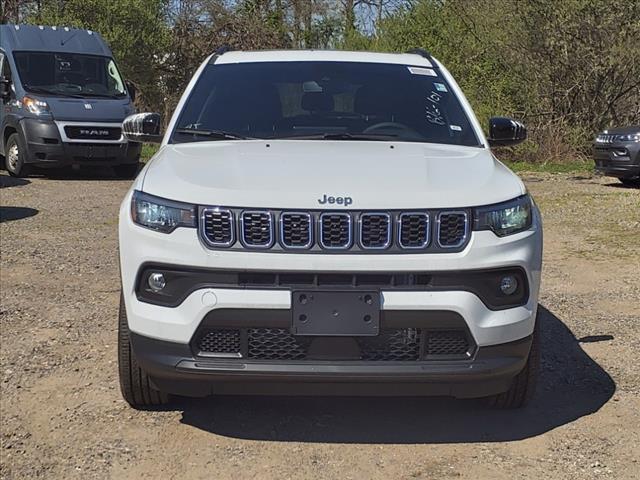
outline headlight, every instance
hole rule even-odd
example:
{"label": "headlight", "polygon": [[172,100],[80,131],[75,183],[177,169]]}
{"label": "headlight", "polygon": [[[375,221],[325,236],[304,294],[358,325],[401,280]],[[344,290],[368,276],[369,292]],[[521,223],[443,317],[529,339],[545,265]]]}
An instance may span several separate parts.
{"label": "headlight", "polygon": [[640,142],[640,133],[635,133],[637,134],[631,134],[617,135],[615,139],[616,141],[621,142]]}
{"label": "headlight", "polygon": [[23,106],[31,113],[38,115],[49,113],[49,107],[47,102],[33,98],[34,97],[24,96],[22,100]]}
{"label": "headlight", "polygon": [[144,227],[165,233],[170,233],[179,227],[196,227],[196,206],[165,199],[147,194],[136,190],[133,195],[131,206],[131,214],[133,222]]}
{"label": "headlight", "polygon": [[502,237],[520,232],[529,229],[532,224],[532,202],[529,195],[524,195],[513,200],[499,204],[477,208],[474,213],[476,221],[475,230],[492,230],[497,236]]}

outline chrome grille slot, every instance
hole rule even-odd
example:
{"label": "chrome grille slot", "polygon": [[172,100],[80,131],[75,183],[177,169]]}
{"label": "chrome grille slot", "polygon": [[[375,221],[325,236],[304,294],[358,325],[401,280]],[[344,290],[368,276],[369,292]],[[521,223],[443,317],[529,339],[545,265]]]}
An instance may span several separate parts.
{"label": "chrome grille slot", "polygon": [[385,213],[363,213],[360,217],[360,243],[363,248],[368,249],[386,249],[391,243],[391,219],[389,214]]}
{"label": "chrome grille slot", "polygon": [[233,214],[230,210],[215,208],[204,208],[201,213],[201,228],[205,241],[212,246],[219,247],[227,247],[232,245],[235,240],[235,232]]}
{"label": "chrome grille slot", "polygon": [[411,249],[419,249],[428,246],[430,239],[430,216],[426,213],[402,213],[399,218],[399,243],[402,248]]}
{"label": "chrome grille slot", "polygon": [[468,216],[466,212],[462,211],[443,212],[438,215],[438,242],[441,247],[446,248],[455,248],[460,246],[465,243],[468,232]]}
{"label": "chrome grille slot", "polygon": [[322,246],[327,249],[347,249],[351,247],[352,243],[352,226],[351,215],[347,213],[322,213],[320,216],[320,242]]}
{"label": "chrome grille slot", "polygon": [[302,249],[309,248],[312,243],[312,221],[310,213],[298,212],[283,212],[280,218],[280,238],[282,245],[286,248],[297,248]]}
{"label": "chrome grille slot", "polygon": [[262,248],[268,248],[272,246],[274,242],[274,237],[272,215],[270,212],[260,211],[244,211],[241,217],[241,227],[242,241],[247,247]]}

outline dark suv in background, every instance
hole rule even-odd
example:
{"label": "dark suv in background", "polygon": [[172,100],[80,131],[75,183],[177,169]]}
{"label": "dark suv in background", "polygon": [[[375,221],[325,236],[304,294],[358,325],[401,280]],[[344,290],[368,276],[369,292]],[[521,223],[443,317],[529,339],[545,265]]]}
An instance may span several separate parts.
{"label": "dark suv in background", "polygon": [[624,185],[637,187],[640,186],[640,126],[630,126],[628,127],[616,128],[603,131],[595,139],[593,149],[593,154],[595,162],[595,170],[603,175],[617,177]]}

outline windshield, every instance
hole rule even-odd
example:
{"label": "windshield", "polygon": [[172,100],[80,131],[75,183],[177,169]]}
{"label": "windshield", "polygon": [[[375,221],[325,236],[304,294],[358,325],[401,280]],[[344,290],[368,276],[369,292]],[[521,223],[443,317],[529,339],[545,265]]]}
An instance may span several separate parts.
{"label": "windshield", "polygon": [[273,62],[207,65],[184,106],[170,140],[174,143],[240,138],[286,139],[388,140],[424,142],[474,146],[479,145],[470,123],[455,95],[437,69],[391,64],[344,62]]}
{"label": "windshield", "polygon": [[119,97],[126,95],[126,89],[113,59],[106,57],[91,55],[63,53],[37,52],[14,52],[14,58],[22,84],[26,90],[35,93],[42,93],[56,95],[68,95]]}

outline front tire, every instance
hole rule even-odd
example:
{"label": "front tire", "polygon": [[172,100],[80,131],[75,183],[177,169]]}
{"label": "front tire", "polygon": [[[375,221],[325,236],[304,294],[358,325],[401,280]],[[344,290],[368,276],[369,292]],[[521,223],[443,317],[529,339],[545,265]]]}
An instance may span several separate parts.
{"label": "front tire", "polygon": [[513,378],[509,389],[505,392],[487,397],[488,404],[494,408],[503,409],[514,409],[523,407],[527,405],[531,399],[535,391],[540,364],[539,331],[539,316],[538,316],[534,330],[531,347],[527,361],[522,371]]}
{"label": "front tire", "polygon": [[138,409],[163,405],[169,403],[169,394],[161,392],[152,387],[148,376],[139,365],[131,348],[129,331],[127,317],[122,292],[120,298],[119,317],[118,342],[118,358],[119,376],[121,391],[123,397],[131,407]]}
{"label": "front tire", "polygon": [[27,151],[25,143],[22,137],[19,133],[14,133],[9,136],[6,143],[4,155],[5,159],[5,168],[11,176],[20,178],[28,176],[30,174],[31,170],[30,166],[25,163],[25,158],[27,154]]}

